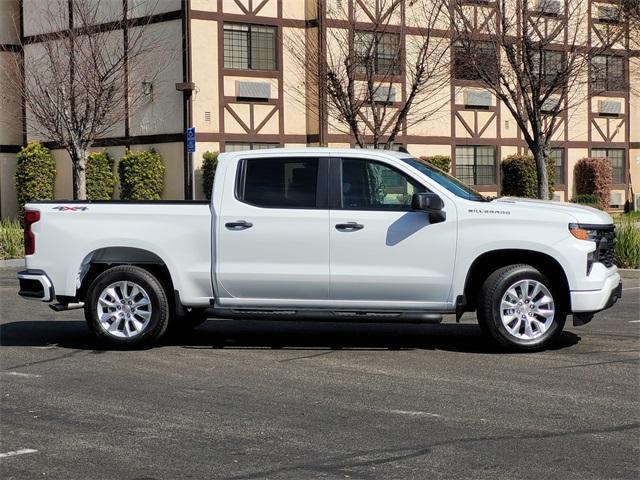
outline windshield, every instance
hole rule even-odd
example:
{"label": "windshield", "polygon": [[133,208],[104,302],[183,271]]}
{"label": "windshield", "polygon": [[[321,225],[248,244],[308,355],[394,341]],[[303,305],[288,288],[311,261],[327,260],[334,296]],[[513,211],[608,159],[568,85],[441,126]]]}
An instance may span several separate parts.
{"label": "windshield", "polygon": [[467,185],[456,178],[426,163],[420,161],[414,158],[402,158],[401,160],[418,170],[452,193],[459,197],[474,201],[487,201],[487,199]]}

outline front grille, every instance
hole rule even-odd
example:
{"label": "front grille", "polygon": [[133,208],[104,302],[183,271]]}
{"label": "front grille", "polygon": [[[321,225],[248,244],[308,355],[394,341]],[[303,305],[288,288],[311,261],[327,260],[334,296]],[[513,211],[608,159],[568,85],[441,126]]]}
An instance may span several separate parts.
{"label": "front grille", "polygon": [[616,239],[615,227],[612,225],[608,225],[603,228],[597,228],[597,233],[596,242],[597,246],[594,260],[603,264],[608,268],[614,266],[614,250]]}

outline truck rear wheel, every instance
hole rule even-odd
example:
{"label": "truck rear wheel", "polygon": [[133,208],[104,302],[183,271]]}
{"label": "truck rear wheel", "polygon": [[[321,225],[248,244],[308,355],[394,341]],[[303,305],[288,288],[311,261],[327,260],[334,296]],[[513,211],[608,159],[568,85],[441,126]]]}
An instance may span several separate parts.
{"label": "truck rear wheel", "polygon": [[94,335],[112,345],[136,347],[149,345],[157,341],[166,331],[169,319],[170,307],[165,291],[158,279],[150,272],[139,267],[127,265],[110,268],[98,276],[89,287],[84,308],[86,320]]}
{"label": "truck rear wheel", "polygon": [[492,273],[485,282],[479,294],[477,314],[479,323],[483,331],[499,344],[513,350],[528,351],[546,348],[562,331],[566,318],[559,296],[554,290],[553,283],[538,270],[529,265],[519,264],[501,268]]}

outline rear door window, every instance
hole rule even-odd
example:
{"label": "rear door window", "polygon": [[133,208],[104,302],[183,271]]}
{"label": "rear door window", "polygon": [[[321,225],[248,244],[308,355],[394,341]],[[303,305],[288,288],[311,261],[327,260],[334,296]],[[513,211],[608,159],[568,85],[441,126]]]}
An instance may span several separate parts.
{"label": "rear door window", "polygon": [[257,158],[244,160],[241,169],[239,195],[240,200],[253,205],[266,208],[317,208],[317,203],[319,159],[315,158]]}

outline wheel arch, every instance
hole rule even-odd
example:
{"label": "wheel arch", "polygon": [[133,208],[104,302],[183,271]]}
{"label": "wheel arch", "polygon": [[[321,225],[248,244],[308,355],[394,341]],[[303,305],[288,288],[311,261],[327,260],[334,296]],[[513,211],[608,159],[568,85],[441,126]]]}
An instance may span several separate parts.
{"label": "wheel arch", "polygon": [[84,300],[89,286],[100,274],[110,268],[120,265],[133,265],[144,269],[155,275],[165,288],[167,296],[173,304],[178,293],[174,290],[174,284],[170,270],[162,258],[155,253],[142,248],[115,246],[95,249],[84,257],[78,273],[79,286],[76,293],[77,300]]}
{"label": "wheel arch", "polygon": [[560,302],[570,312],[570,291],[568,279],[564,270],[560,263],[550,255],[537,251],[522,249],[500,249],[483,253],[473,261],[467,273],[464,288],[464,297],[466,302],[465,311],[472,311],[476,309],[477,303],[477,297],[482,285],[489,275],[498,269],[512,264],[527,264],[537,269],[551,280],[554,290],[560,291]]}

